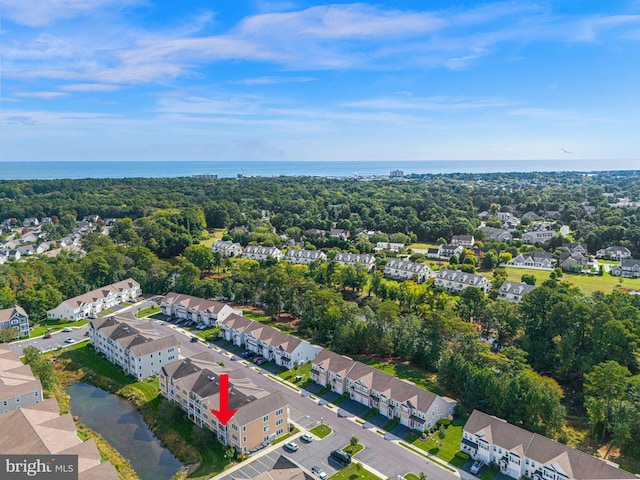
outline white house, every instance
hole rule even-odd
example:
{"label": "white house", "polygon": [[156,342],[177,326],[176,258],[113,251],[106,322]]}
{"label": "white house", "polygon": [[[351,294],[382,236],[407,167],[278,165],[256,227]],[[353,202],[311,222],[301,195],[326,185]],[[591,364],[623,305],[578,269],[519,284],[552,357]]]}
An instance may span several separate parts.
{"label": "white house", "polygon": [[508,230],[492,227],[485,226],[483,227],[478,227],[480,231],[484,232],[487,240],[491,240],[508,241],[513,239],[512,234]]}
{"label": "white house", "polygon": [[623,259],[620,261],[620,265],[615,265],[611,267],[610,274],[613,276],[621,276],[627,278],[640,278],[640,260],[634,259]]}
{"label": "white house", "polygon": [[628,248],[619,246],[612,246],[607,248],[598,250],[596,253],[596,258],[610,259],[615,260],[619,260],[626,259],[631,257],[631,252]]}
{"label": "white house", "polygon": [[537,231],[526,232],[522,236],[522,241],[527,244],[543,243],[547,241],[556,236],[557,236],[557,232],[550,230],[539,230]]}
{"label": "white house", "polygon": [[212,245],[211,249],[213,253],[220,253],[222,257],[232,257],[237,256],[242,254],[242,248],[240,243],[236,243],[229,241],[220,240],[216,240]]}
{"label": "white house", "polygon": [[509,260],[508,265],[521,268],[530,268],[551,270],[554,266],[555,261],[550,253],[541,251],[534,251],[532,252],[518,255],[510,261]]}
{"label": "white house", "polygon": [[327,258],[325,253],[321,251],[317,250],[307,250],[289,249],[286,254],[284,258],[288,263],[295,264],[305,264],[307,265],[315,261],[326,261]]}
{"label": "white house", "polygon": [[40,222],[39,222],[37,218],[33,217],[28,217],[23,220],[23,226],[26,227],[38,226]]}
{"label": "white house", "polygon": [[231,314],[236,314],[241,315],[242,311],[233,308],[227,304],[217,301],[208,300],[188,295],[169,292],[162,300],[160,305],[162,313],[167,316],[171,316],[190,320],[209,325],[218,326]]}
{"label": "white house", "polygon": [[463,428],[463,437],[460,444],[460,449],[471,456],[474,460],[480,460],[486,464],[498,465],[501,473],[515,479],[525,478],[533,480],[609,480],[638,479],[636,475],[620,469],[610,462],[602,460],[538,434],[533,433],[508,423],[502,419],[474,410]]}
{"label": "white house", "polygon": [[466,248],[471,248],[474,244],[475,240],[473,235],[453,235],[451,242],[451,245],[462,246]]}
{"label": "white house", "polygon": [[387,250],[386,251],[398,252],[405,248],[405,244],[403,243],[380,242],[376,242],[376,246],[373,250],[377,251]]}
{"label": "white house", "polygon": [[469,287],[475,287],[480,289],[487,293],[491,290],[491,284],[488,279],[481,275],[466,273],[462,271],[442,269],[437,271],[435,277],[435,285],[446,289],[451,292],[459,292]]}
{"label": "white house", "polygon": [[98,313],[104,310],[123,302],[133,300],[143,293],[138,282],[130,278],[95,290],[64,301],[57,307],[47,311],[47,319],[60,319],[64,318],[69,320],[76,321]]}
{"label": "white house", "polygon": [[283,257],[282,252],[278,248],[274,247],[254,246],[247,246],[242,254],[242,258],[248,258],[260,261],[265,260],[268,258],[275,258],[280,261]]}
{"label": "white house", "polygon": [[356,254],[344,252],[338,252],[334,258],[337,263],[344,265],[353,265],[362,264],[369,270],[375,267],[375,257],[370,254]]}
{"label": "white house", "polygon": [[15,306],[10,308],[0,310],[0,329],[12,328],[18,332],[20,337],[25,336],[29,336],[30,332],[29,319],[28,315],[22,307],[18,306]]}
{"label": "white house", "polygon": [[435,273],[424,263],[418,263],[407,260],[394,258],[388,261],[384,268],[384,275],[389,278],[400,280],[404,280],[415,279],[417,282],[421,283],[435,275]]}
{"label": "white house", "polygon": [[164,365],[178,360],[180,356],[180,347],[175,336],[171,335],[164,336],[153,330],[153,324],[147,321],[134,321],[108,317],[104,318],[91,320],[89,326],[89,334],[95,350],[105,355],[109,361],[121,367],[126,373],[139,378],[146,378],[157,374]]}
{"label": "white house", "polygon": [[534,285],[529,285],[524,283],[505,281],[500,287],[498,292],[499,298],[506,300],[510,302],[519,303],[522,301],[523,296],[532,291],[537,287]]}

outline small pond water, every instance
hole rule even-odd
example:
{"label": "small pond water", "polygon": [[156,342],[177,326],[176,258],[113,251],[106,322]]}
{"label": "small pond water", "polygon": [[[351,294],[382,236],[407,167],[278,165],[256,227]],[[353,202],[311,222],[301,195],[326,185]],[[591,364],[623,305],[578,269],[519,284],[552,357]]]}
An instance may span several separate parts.
{"label": "small pond water", "polygon": [[71,398],[71,410],[73,415],[78,417],[79,421],[100,434],[123,456],[130,461],[131,465],[142,480],[169,480],[183,465],[167,448],[163,447],[160,441],[147,426],[142,417],[131,402],[92,385],[80,381],[68,387],[67,391]]}

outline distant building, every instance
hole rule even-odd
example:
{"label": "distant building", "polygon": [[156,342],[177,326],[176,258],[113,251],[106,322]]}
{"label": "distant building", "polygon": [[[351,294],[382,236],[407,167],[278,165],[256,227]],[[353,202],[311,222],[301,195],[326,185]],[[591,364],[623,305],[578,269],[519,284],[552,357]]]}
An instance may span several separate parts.
{"label": "distant building", "polygon": [[163,315],[189,320],[212,326],[219,326],[229,315],[234,314],[242,315],[242,311],[231,307],[231,306],[222,302],[209,300],[184,294],[169,292],[162,300],[160,306]]}
{"label": "distant building", "polygon": [[399,280],[408,280],[413,279],[420,283],[435,275],[433,271],[424,263],[418,263],[407,260],[394,258],[389,260],[385,266],[384,271],[385,278],[386,277]]}
{"label": "distant building", "polygon": [[25,310],[19,306],[15,306],[7,309],[0,310],[0,329],[12,328],[18,332],[18,336],[22,337],[30,335],[29,317]]}
{"label": "distant building", "polygon": [[390,173],[389,177],[392,178],[400,178],[404,177],[404,171],[400,170],[392,170]]}
{"label": "distant building", "polygon": [[[0,412],[5,413],[14,410],[32,405],[43,401],[42,384],[33,374],[30,366],[22,363],[19,358],[17,353],[0,344]],[[4,445],[0,442],[0,452],[2,452]]]}
{"label": "distant building", "polygon": [[277,247],[254,246],[247,246],[242,254],[242,257],[256,260],[260,261],[265,260],[269,258],[274,258],[280,261],[283,257],[282,253]]}
{"label": "distant building", "polygon": [[348,240],[351,236],[350,232],[342,229],[337,229],[333,228],[335,229],[331,229],[329,233],[330,237],[338,238],[342,240]]}
{"label": "distant building", "polygon": [[108,360],[121,368],[128,374],[140,379],[156,375],[165,364],[180,359],[180,347],[175,336],[171,335],[164,336],[155,331],[153,324],[147,321],[135,321],[106,317],[104,318],[91,320],[89,326],[89,334],[95,350],[105,355]]}
{"label": "distant building", "polygon": [[375,257],[370,254],[356,254],[344,252],[338,252],[334,258],[334,261],[343,265],[353,265],[362,264],[369,270],[375,267]]}
{"label": "distant building", "polygon": [[286,262],[293,264],[305,264],[307,265],[315,261],[326,261],[327,258],[325,253],[321,251],[317,250],[307,250],[289,249],[286,254],[284,258]]}
{"label": "distant building", "polygon": [[445,269],[442,269],[437,271],[435,277],[435,285],[443,288],[451,292],[460,292],[469,287],[476,287],[488,294],[491,288],[491,284],[487,278],[481,275],[475,274],[471,274],[461,271]]}
{"label": "distant building", "polygon": [[211,249],[213,253],[220,253],[222,257],[232,257],[237,256],[242,254],[242,248],[240,243],[236,243],[229,241],[220,240],[216,240],[212,245]]}
{"label": "distant building", "polygon": [[626,278],[640,278],[640,260],[632,259],[623,259],[620,261],[620,265],[615,265],[611,268],[610,273],[613,276],[620,276]]}
{"label": "distant building", "polygon": [[521,268],[530,268],[545,269],[549,270],[553,269],[555,261],[550,253],[541,251],[531,251],[533,252],[518,255],[511,260],[508,265]]}
{"label": "distant building", "polygon": [[486,240],[490,240],[507,241],[512,240],[512,234],[508,230],[492,227],[488,227],[479,227],[478,231],[479,230],[485,233]]}
{"label": "distant building", "polygon": [[475,241],[474,236],[470,235],[454,235],[451,241],[451,245],[458,246],[460,246],[468,248],[472,247]]}
{"label": "distant building", "polygon": [[394,252],[398,252],[405,248],[405,244],[403,243],[380,242],[377,242],[375,247],[374,250],[377,251],[385,250]]}
{"label": "distant building", "polygon": [[506,300],[510,302],[519,303],[522,301],[523,296],[537,288],[535,285],[529,285],[524,283],[505,281],[500,287],[498,292],[499,298]]}
{"label": "distant building", "polygon": [[631,257],[631,252],[628,248],[619,246],[612,246],[607,248],[598,250],[596,253],[596,258],[601,258],[605,259],[618,260],[626,259]]}
{"label": "distant building", "polygon": [[522,236],[522,241],[527,244],[543,243],[557,236],[557,232],[552,230],[541,230],[537,231],[526,232]]}

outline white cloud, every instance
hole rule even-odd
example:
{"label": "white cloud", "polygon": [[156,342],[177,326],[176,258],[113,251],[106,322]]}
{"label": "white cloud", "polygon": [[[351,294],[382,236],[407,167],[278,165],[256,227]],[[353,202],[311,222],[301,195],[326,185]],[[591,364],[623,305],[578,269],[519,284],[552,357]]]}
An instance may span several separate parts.
{"label": "white cloud", "polygon": [[15,23],[26,25],[32,27],[40,27],[49,25],[60,19],[68,19],[80,16],[87,16],[98,10],[108,7],[116,7],[119,9],[133,5],[139,5],[147,2],[143,0],[35,0],[31,1],[27,0],[3,0],[2,5],[3,14],[10,20]]}
{"label": "white cloud", "polygon": [[34,98],[46,100],[51,100],[57,98],[63,97],[69,95],[63,92],[45,91],[35,91],[33,92],[20,92],[13,94],[20,97],[29,98]]}
{"label": "white cloud", "polygon": [[261,77],[249,78],[232,83],[235,83],[249,85],[268,85],[290,83],[299,83],[312,82],[316,80],[315,78],[311,77],[295,77],[273,76],[265,76]]}
{"label": "white cloud", "polygon": [[119,90],[123,88],[122,86],[118,85],[111,84],[89,83],[84,83],[82,84],[74,84],[62,85],[60,88],[63,90],[73,92],[110,92]]}

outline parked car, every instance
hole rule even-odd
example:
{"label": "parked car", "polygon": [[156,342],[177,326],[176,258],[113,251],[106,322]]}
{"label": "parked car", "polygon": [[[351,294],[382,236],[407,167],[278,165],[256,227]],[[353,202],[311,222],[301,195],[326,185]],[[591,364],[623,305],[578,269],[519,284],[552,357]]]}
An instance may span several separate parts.
{"label": "parked car", "polygon": [[84,336],[87,337],[89,336],[89,331],[87,331],[89,330],[85,331]]}
{"label": "parked car", "polygon": [[191,337],[190,341],[191,343],[195,343],[199,341],[198,337]]}
{"label": "parked car", "polygon": [[313,436],[307,432],[300,437],[301,441],[303,441],[306,443],[311,443],[313,440]]}
{"label": "parked car", "polygon": [[322,480],[324,480],[327,476],[326,472],[320,467],[318,466],[314,466],[311,468],[311,472],[315,475],[317,476]]}
{"label": "parked car", "polygon": [[44,340],[45,339],[49,339],[53,337],[52,336],[51,333],[47,333],[43,335]]}
{"label": "parked car", "polygon": [[253,360],[254,361],[252,362],[258,364],[256,363],[264,358],[260,356],[256,356]]}
{"label": "parked car", "polygon": [[65,343],[71,344],[75,342],[76,341],[72,338],[70,337],[66,339],[65,338]]}
{"label": "parked car", "polygon": [[296,452],[299,448],[299,447],[296,443],[292,442],[286,442],[283,447],[287,450],[291,452]]}
{"label": "parked car", "polygon": [[257,367],[258,366],[264,365],[263,364],[268,362],[268,360],[266,358],[263,358],[259,359],[256,363]]}
{"label": "parked car", "polygon": [[247,350],[246,350],[242,352],[241,352],[240,356],[243,358],[248,358],[251,352]]}
{"label": "parked car", "polygon": [[66,327],[61,331],[66,332],[72,332],[72,329],[68,327]]}
{"label": "parked car", "polygon": [[472,474],[478,474],[484,465],[484,463],[480,460],[476,460],[473,464],[470,470]]}

